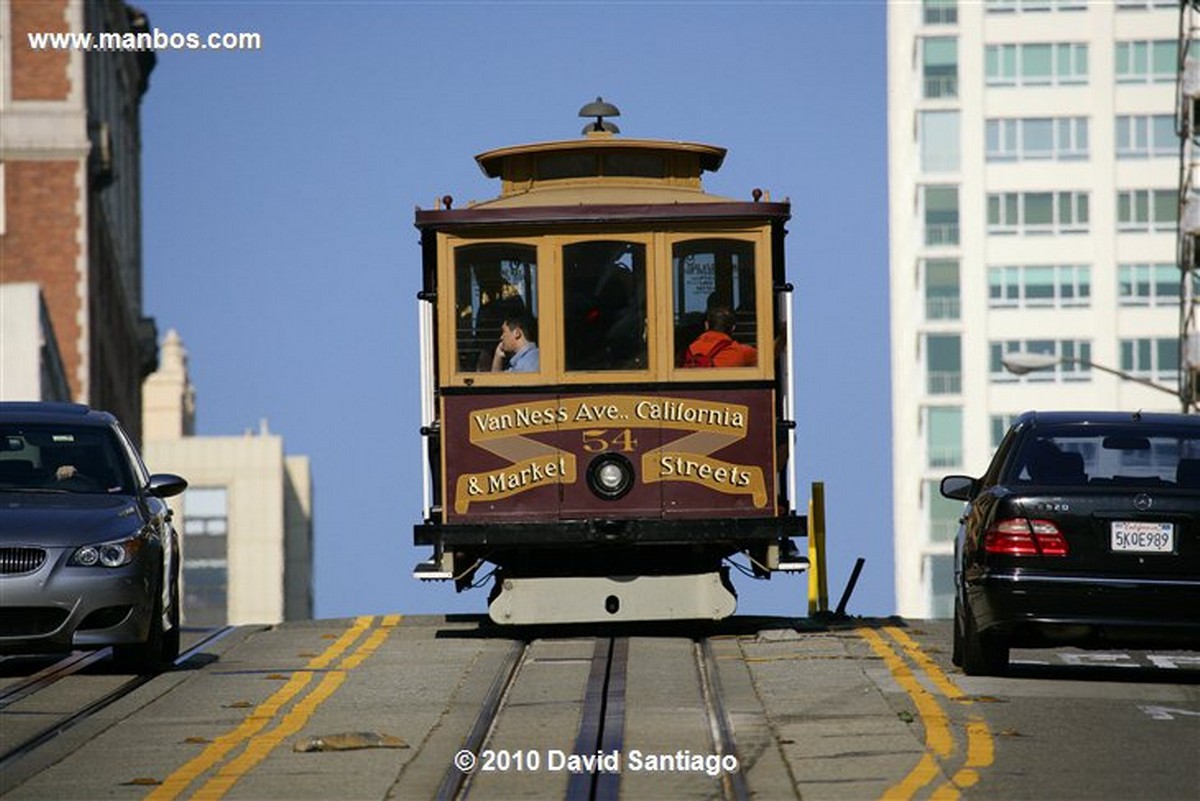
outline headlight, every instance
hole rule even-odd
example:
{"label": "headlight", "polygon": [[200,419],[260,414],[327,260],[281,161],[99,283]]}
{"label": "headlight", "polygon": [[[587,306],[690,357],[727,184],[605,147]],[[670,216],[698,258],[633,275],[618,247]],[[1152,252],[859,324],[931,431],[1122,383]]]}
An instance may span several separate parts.
{"label": "headlight", "polygon": [[112,541],[93,545],[83,546],[76,550],[68,562],[69,565],[86,567],[99,566],[114,568],[123,566],[131,563],[144,543],[143,537],[138,535],[124,539]]}
{"label": "headlight", "polygon": [[632,488],[634,481],[633,465],[624,456],[609,453],[598,457],[590,463],[587,474],[587,482],[593,493],[606,500],[615,500],[623,496]]}

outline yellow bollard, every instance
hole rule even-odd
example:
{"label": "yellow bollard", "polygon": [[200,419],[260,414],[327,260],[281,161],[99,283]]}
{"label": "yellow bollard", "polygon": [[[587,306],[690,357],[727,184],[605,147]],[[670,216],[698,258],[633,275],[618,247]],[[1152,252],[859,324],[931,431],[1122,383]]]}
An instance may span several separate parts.
{"label": "yellow bollard", "polygon": [[809,590],[809,615],[828,611],[828,597],[825,558],[825,517],[824,482],[813,482],[808,512]]}

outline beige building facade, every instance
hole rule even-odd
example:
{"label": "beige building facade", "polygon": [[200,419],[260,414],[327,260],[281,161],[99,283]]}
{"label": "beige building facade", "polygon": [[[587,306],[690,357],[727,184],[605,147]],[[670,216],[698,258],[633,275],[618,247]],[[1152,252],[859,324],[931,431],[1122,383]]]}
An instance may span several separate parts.
{"label": "beige building facade", "polygon": [[282,436],[270,433],[264,421],[259,431],[238,436],[195,436],[196,394],[188,376],[186,351],[177,333],[170,330],[161,345],[160,369],[150,376],[143,387],[144,429],[144,458],[152,472],[174,472],[188,479],[188,491],[172,501],[176,526],[183,536],[183,588],[185,625],[206,626],[277,622],[312,618],[313,608],[312,579],[312,481],[308,457],[286,455]]}

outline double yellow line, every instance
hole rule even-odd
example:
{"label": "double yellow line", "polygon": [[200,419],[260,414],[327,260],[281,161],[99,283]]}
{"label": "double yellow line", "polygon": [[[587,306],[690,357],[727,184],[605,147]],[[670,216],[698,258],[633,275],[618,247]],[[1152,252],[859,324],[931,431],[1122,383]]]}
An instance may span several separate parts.
{"label": "double yellow line", "polygon": [[[939,695],[949,701],[969,707],[975,702],[963,693],[906,632],[897,627],[884,627],[884,631],[925,678],[934,691],[928,689],[887,639],[874,630],[860,627],[856,631],[884,661],[897,682],[914,703],[925,729],[926,753],[904,779],[889,788],[882,797],[887,801],[905,801],[936,779],[943,766],[950,768],[955,761],[956,740],[952,732],[953,724],[938,699]],[[994,743],[991,732],[982,716],[971,714],[966,724],[966,755],[962,765],[929,796],[936,801],[951,801],[960,797],[960,789],[974,786],[980,779],[979,770],[991,765],[994,760]]]}
{"label": "double yellow line", "polygon": [[[400,614],[382,617],[377,628],[371,631],[375,619],[371,616],[361,617],[321,654],[311,659],[304,669],[294,673],[284,685],[252,711],[242,723],[229,732],[213,740],[203,752],[182,766],[146,797],[148,801],[172,801],[204,774],[220,765],[214,774],[191,796],[195,799],[220,799],[247,773],[266,758],[281,742],[300,731],[318,707],[334,693],[346,679],[347,673],[357,667],[383,643],[401,620]],[[266,729],[286,707],[309,686],[318,671],[324,671],[324,675],[314,688],[296,702],[271,729]],[[245,747],[229,761],[223,760],[244,743]],[[349,656],[344,656],[352,645],[361,639],[360,643]],[[335,668],[329,666],[340,659]]]}

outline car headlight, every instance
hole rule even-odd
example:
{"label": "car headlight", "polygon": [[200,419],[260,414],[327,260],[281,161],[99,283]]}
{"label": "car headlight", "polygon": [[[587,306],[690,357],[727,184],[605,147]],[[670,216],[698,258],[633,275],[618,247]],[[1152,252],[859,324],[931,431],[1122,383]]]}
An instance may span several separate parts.
{"label": "car headlight", "polygon": [[609,453],[594,459],[589,466],[587,473],[588,486],[594,494],[606,500],[616,500],[623,496],[632,488],[634,481],[634,472],[632,464],[624,456]]}
{"label": "car headlight", "polygon": [[85,567],[99,566],[111,568],[117,568],[131,563],[144,543],[144,539],[140,534],[131,537],[78,548],[71,557],[67,565]]}

